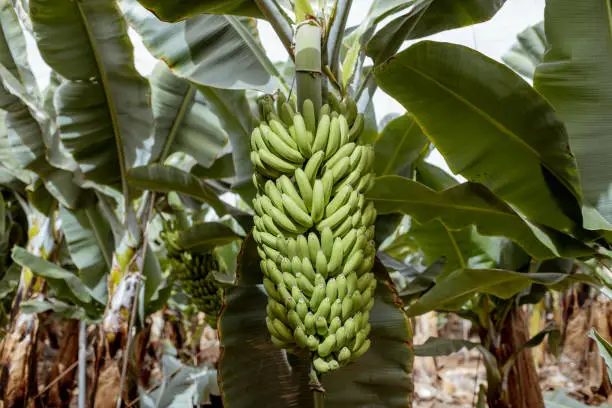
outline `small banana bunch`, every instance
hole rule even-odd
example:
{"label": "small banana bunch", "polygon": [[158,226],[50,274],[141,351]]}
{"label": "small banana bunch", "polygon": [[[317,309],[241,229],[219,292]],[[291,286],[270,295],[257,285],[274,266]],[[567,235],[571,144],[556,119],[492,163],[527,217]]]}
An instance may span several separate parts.
{"label": "small banana bunch", "polygon": [[223,290],[215,279],[215,271],[219,271],[219,263],[216,255],[213,250],[203,254],[180,250],[168,244],[169,253],[165,263],[167,267],[169,267],[173,277],[179,280],[181,287],[191,298],[193,303],[199,311],[205,312],[205,321],[213,328],[217,328],[217,321],[223,302]]}
{"label": "small banana bunch", "polygon": [[371,270],[374,263],[375,249],[373,240],[376,211],[372,203],[366,200],[364,194],[372,187],[375,177],[373,171],[374,147],[358,142],[365,122],[352,99],[341,103],[332,96],[329,105],[324,105],[317,118],[312,101],[306,100],[300,115],[290,103],[278,98],[276,111],[270,99],[260,101],[261,124],[252,131],[251,158],[256,170],[254,181],[258,191],[253,203],[256,212],[253,236],[258,246],[264,286],[269,297],[266,322],[274,345],[290,350],[310,350],[315,368],[321,374],[335,369],[356,359],[369,349],[369,315],[374,303],[376,280]]}

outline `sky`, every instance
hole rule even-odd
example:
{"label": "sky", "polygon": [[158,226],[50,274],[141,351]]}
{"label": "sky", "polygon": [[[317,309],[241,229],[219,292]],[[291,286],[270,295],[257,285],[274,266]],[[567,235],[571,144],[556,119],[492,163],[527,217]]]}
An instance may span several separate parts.
{"label": "sky", "polygon": [[[516,35],[529,26],[538,23],[543,19],[544,13],[545,0],[507,0],[501,10],[488,22],[436,34],[426,39],[465,45],[501,62],[501,58],[510,48],[516,40]],[[286,51],[268,23],[264,21],[259,22],[261,40],[269,56],[272,61],[284,61],[287,57]],[[146,76],[151,72],[155,61],[145,48],[135,32],[130,29],[130,36],[134,45],[136,67],[140,73]],[[41,87],[45,87],[48,82],[48,69],[38,53],[33,38],[27,38],[30,60],[33,70]],[[402,114],[404,110],[399,104],[379,90],[375,95],[374,100],[378,119],[392,113]],[[358,25],[365,17],[372,0],[354,0],[348,22],[348,26]],[[443,159],[435,152],[429,159],[429,161],[448,170]],[[406,43],[403,48],[408,47],[411,43]]]}

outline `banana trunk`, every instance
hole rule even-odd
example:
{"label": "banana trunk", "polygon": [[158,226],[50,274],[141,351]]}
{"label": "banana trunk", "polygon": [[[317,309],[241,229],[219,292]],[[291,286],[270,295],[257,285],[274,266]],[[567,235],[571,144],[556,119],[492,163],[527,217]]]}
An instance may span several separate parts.
{"label": "banana trunk", "polygon": [[[12,308],[9,330],[7,334],[2,340],[0,347],[0,363],[5,367],[0,378],[0,387],[2,391],[0,399],[5,407],[22,406],[29,406],[28,403],[37,392],[36,369],[36,347],[39,330],[39,320],[36,314],[25,313],[20,310],[21,302],[39,296],[44,290],[44,280],[34,276],[28,268],[23,268],[18,289]],[[46,260],[55,251],[56,247],[53,219],[31,208],[28,218],[29,225],[27,251]]]}

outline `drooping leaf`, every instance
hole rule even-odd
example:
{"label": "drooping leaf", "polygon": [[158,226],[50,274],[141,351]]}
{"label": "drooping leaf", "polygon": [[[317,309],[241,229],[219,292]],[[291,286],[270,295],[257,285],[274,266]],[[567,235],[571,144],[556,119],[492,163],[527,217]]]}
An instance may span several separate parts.
{"label": "drooping leaf", "polygon": [[411,377],[413,358],[411,325],[403,310],[403,304],[396,292],[384,266],[377,260],[373,270],[378,281],[375,305],[370,314],[370,321],[372,328],[370,336],[372,343],[370,350],[356,361],[323,378],[322,382],[326,392],[326,406],[337,408],[382,406],[392,408],[402,408],[410,406],[413,390]]}
{"label": "drooping leaf", "polygon": [[[155,142],[163,156],[162,161],[170,154],[177,151],[181,151],[193,157],[201,165],[207,167],[213,163],[219,153],[228,144],[228,136],[218,118],[211,110],[207,102],[197,90],[185,80],[174,75],[165,63],[160,61],[155,67],[150,78],[152,90],[151,100],[155,124]],[[155,157],[159,155],[156,151]]]}
{"label": "drooping leaf", "polygon": [[374,238],[376,246],[380,246],[385,240],[395,232],[402,221],[405,217],[401,214],[378,214],[375,224],[375,234]]}
{"label": "drooping leaf", "polygon": [[146,315],[141,313],[141,321],[144,321],[144,317],[150,313],[149,301],[153,300],[161,294],[157,293],[165,288],[162,285],[164,280],[161,267],[158,259],[149,243],[146,250],[142,273],[144,279],[143,284],[143,294],[144,298],[142,303],[140,306],[147,312]]}
{"label": "drooping leaf", "polygon": [[224,179],[233,178],[235,174],[233,159],[232,154],[227,154],[217,158],[210,167],[204,167],[197,165],[192,168],[191,173],[197,177],[205,179]]}
{"label": "drooping leaf", "polygon": [[596,331],[593,328],[589,334],[589,337],[593,339],[596,343],[598,347],[600,356],[603,358],[606,364],[609,378],[612,378],[612,345],[605,339]]}
{"label": "drooping leaf", "polygon": [[470,258],[483,254],[482,250],[476,245],[473,238],[476,233],[474,227],[469,227],[461,229],[455,229],[451,227],[447,227],[443,222],[436,220],[432,220],[423,224],[413,221],[408,233],[424,254],[425,262],[430,263],[443,257],[446,261],[445,270],[447,274],[461,268],[470,267]]}
{"label": "drooping leaf", "polygon": [[445,158],[453,172],[462,175],[471,181],[484,184],[495,194],[517,208],[531,220],[561,230],[570,230],[582,224],[581,205],[581,194],[575,160],[569,149],[568,138],[563,126],[548,103],[516,74],[506,67],[469,48],[452,44],[421,41],[377,68],[376,77],[381,88],[405,106]]}
{"label": "drooping leaf", "polygon": [[151,402],[151,408],[169,408],[181,406],[187,407],[188,406],[199,405],[202,399],[201,396],[204,393],[208,394],[211,386],[210,381],[215,380],[216,374],[216,370],[205,367],[195,367],[185,364],[171,354],[164,354],[161,359],[162,373],[163,377],[161,386],[150,392],[147,390],[143,390],[141,395],[149,397],[156,402]]}
{"label": "drooping leaf", "polygon": [[544,29],[544,22],[528,27],[517,35],[518,42],[501,58],[512,69],[530,79],[533,79],[537,66],[542,62],[548,46]]}
{"label": "drooping leaf", "polygon": [[542,343],[548,335],[548,342],[552,354],[557,356],[557,352],[561,339],[561,333],[559,329],[553,326],[548,326],[529,339],[527,342],[519,346],[506,361],[501,369],[504,383],[506,382],[511,370],[520,354],[525,350],[536,347]]}
{"label": "drooping leaf", "polygon": [[396,176],[385,176],[378,179],[373,189],[368,193],[368,197],[375,201],[377,209],[381,214],[400,212],[412,216],[421,224],[438,219],[451,230],[461,229],[474,224],[480,233],[487,236],[505,236],[520,244],[527,252],[539,259],[554,258],[565,252],[589,253],[589,249],[579,242],[568,236],[562,236],[536,226],[523,219],[509,206],[494,195],[482,185],[468,182],[440,192],[436,192],[415,181]]}
{"label": "drooping leaf", "polygon": [[27,300],[19,304],[21,312],[33,314],[51,311],[61,318],[68,319],[87,319],[86,311],[81,307],[56,300],[52,302],[45,300],[36,298]]}
{"label": "drooping leaf", "polygon": [[169,0],[139,0],[140,3],[155,14],[160,19],[166,21],[177,21],[200,14],[210,13],[217,14],[231,14],[254,17],[262,17],[261,13],[253,0],[201,0],[197,1],[189,0],[181,0],[177,1]]}
{"label": "drooping leaf", "polygon": [[81,303],[89,303],[92,299],[89,290],[77,275],[37,256],[32,254],[22,247],[15,246],[12,251],[12,257],[14,261],[20,265],[29,269],[35,274],[44,277],[49,284],[54,288],[60,298]]}
{"label": "drooping leaf", "polygon": [[[418,245],[423,252],[427,263],[431,263],[441,258],[445,258],[445,272],[449,273],[464,267],[475,267],[474,261],[482,264],[483,258],[489,261],[497,259],[499,254],[489,253],[488,249],[492,246],[497,238],[491,237],[485,237],[479,234],[474,226],[461,229],[454,229],[437,220],[433,220],[422,224],[414,220],[408,233]],[[416,166],[416,180],[430,188],[438,192],[448,189],[458,185],[457,180],[440,168],[420,159]],[[495,265],[487,265],[491,267]]]}
{"label": "drooping leaf", "polygon": [[135,0],[121,0],[120,5],[125,16],[131,25],[141,36],[145,45],[154,56],[165,61],[176,74],[198,85],[230,89],[252,89],[270,93],[279,86],[275,78],[271,78],[268,69],[273,69],[273,65],[269,61],[257,39],[256,25],[253,19],[222,15],[212,15],[200,14],[175,23],[165,23],[143,7]]}
{"label": "drooping leaf", "polygon": [[440,168],[421,159],[416,165],[416,181],[417,181],[436,191],[440,191],[445,190],[457,185],[458,181],[452,176]]}
{"label": "drooping leaf", "polygon": [[250,108],[244,91],[225,90],[208,87],[197,87],[213,113],[219,118],[220,124],[227,134],[232,148],[232,157],[234,164],[235,176],[232,188],[249,204],[256,194],[252,181],[253,168],[250,158],[250,135],[254,125],[254,118]]}
{"label": "drooping leaf", "polygon": [[132,46],[127,34],[126,25],[115,3],[102,0],[79,2],[68,0],[32,0],[30,4],[30,14],[39,49],[43,58],[51,67],[66,79],[56,92],[54,104],[58,116],[57,121],[63,144],[76,160],[86,179],[101,184],[116,187],[125,180],[126,170],[131,166],[145,163],[151,158],[146,143],[153,130],[152,114],[148,101],[148,84],[137,72],[134,67]]}
{"label": "drooping leaf", "polygon": [[395,54],[405,40],[416,39],[451,29],[467,26],[486,21],[493,17],[504,4],[506,0],[464,0],[459,2],[452,0],[421,0],[415,2],[415,6],[404,14],[392,20],[374,35],[367,47],[367,54],[374,59],[375,63],[380,63]]}
{"label": "drooping leaf", "polygon": [[267,408],[282,408],[290,406],[313,406],[311,392],[308,386],[308,366],[303,363],[297,367],[292,367],[291,361],[295,364],[284,351],[275,347],[271,342],[265,321],[267,298],[263,289],[257,286],[263,281],[255,242],[250,234],[244,241],[238,260],[237,277],[237,287],[226,291],[225,306],[219,319],[219,332],[221,351],[218,370],[219,380],[224,406],[228,408],[249,406],[255,401],[264,401]]}
{"label": "drooping leaf", "polygon": [[95,205],[91,205],[82,209],[76,210],[70,210],[62,206],[59,212],[62,223],[62,230],[65,236],[71,258],[79,270],[79,274],[83,282],[91,291],[92,296],[102,303],[106,303],[107,275],[111,269],[112,259],[112,234],[109,225]]}
{"label": "drooping leaf", "polygon": [[7,111],[5,119],[6,123],[8,147],[12,153],[12,158],[20,167],[27,167],[44,155],[44,147],[41,129],[26,104],[15,95],[15,87],[21,87],[23,94],[27,93],[22,80],[22,73],[29,72],[29,67],[16,63],[16,59],[25,57],[25,39],[18,22],[14,19],[14,13],[7,1],[1,5],[0,14],[0,65],[2,69],[0,92],[0,109]]}
{"label": "drooping leaf", "polygon": [[421,345],[414,345],[415,355],[423,357],[426,356],[435,357],[446,356],[458,352],[463,349],[471,350],[475,349],[481,353],[487,373],[487,380],[489,388],[493,388],[501,382],[501,374],[495,358],[483,345],[465,340],[459,339],[451,339],[430,337]]}
{"label": "drooping leaf", "polygon": [[16,263],[12,263],[6,270],[0,281],[0,299],[4,299],[15,291],[16,291],[20,281],[21,269],[20,265]]}
{"label": "drooping leaf", "polygon": [[409,316],[416,316],[435,309],[456,310],[473,295],[477,293],[491,294],[503,299],[507,299],[518,293],[533,283],[538,283],[547,285],[557,283],[567,278],[567,274],[549,273],[522,273],[498,269],[462,269],[454,272],[444,279],[437,282],[433,288],[414,303],[408,307],[407,312]]}
{"label": "drooping leaf", "polygon": [[[609,33],[612,28],[612,16],[609,2],[600,0],[592,0],[576,2],[565,0],[548,1],[545,13],[545,29],[550,48],[542,63],[538,66],[535,77],[535,86],[552,104],[565,124],[570,138],[571,148],[577,159],[585,204],[585,207],[594,207],[608,222],[612,222],[612,194],[611,185],[612,167],[607,160],[608,153],[612,151],[612,142],[607,136],[612,129],[612,124],[607,114],[612,106],[612,79],[606,74],[612,67],[612,38]],[[606,222],[597,222],[591,225],[586,218],[584,227],[588,229],[611,228]]]}
{"label": "drooping leaf", "polygon": [[[9,2],[5,1],[0,6],[0,20],[1,32],[0,36],[3,37],[1,41],[0,50],[2,64],[22,83],[27,92],[36,98],[38,95],[38,88],[29,64],[26,42],[17,14]],[[6,56],[11,55],[10,61]]]}
{"label": "drooping leaf", "polygon": [[223,224],[216,222],[205,222],[196,224],[181,233],[177,244],[181,249],[200,250],[204,250],[229,244],[236,240],[243,238],[235,232],[229,227]]}
{"label": "drooping leaf", "polygon": [[377,139],[374,145],[375,149],[375,163],[374,168],[377,176],[395,174],[399,174],[410,178],[413,163],[419,156],[428,143],[428,139],[421,131],[418,124],[414,121],[410,115],[406,114],[393,120],[387,124]]}
{"label": "drooping leaf", "polygon": [[219,199],[214,190],[202,181],[189,173],[172,166],[156,164],[146,166],[138,167],[131,169],[128,175],[129,182],[133,187],[145,190],[149,190],[163,192],[169,192],[174,191],[197,199],[206,202],[214,208],[218,215],[225,215],[227,212],[223,202]]}

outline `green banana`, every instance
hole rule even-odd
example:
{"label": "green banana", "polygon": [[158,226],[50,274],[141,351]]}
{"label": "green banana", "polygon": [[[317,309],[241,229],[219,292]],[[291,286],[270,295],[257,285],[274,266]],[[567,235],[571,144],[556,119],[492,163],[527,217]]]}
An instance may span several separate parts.
{"label": "green banana", "polygon": [[314,134],[316,130],[316,116],[315,109],[314,105],[311,100],[308,99],[304,101],[303,106],[302,112],[307,131],[311,132],[311,134]]}
{"label": "green banana", "polygon": [[257,153],[260,159],[258,166],[265,167],[264,163],[269,166],[273,169],[281,173],[291,173],[300,166],[297,164],[291,163],[263,149],[259,149]]}
{"label": "green banana", "polygon": [[294,220],[299,224],[307,228],[313,226],[313,221],[309,214],[302,209],[295,201],[286,194],[282,194],[282,202],[284,206],[286,211],[291,217]]}
{"label": "green banana", "polygon": [[296,141],[298,145],[299,149],[303,156],[307,158],[312,155],[312,148],[313,138],[312,134],[306,129],[306,125],[303,117],[299,114],[295,114],[293,120],[293,125],[295,129],[296,137]]}
{"label": "green banana", "polygon": [[316,223],[323,218],[326,204],[325,197],[324,187],[322,181],[318,179],[314,181],[313,191],[312,206],[311,213],[312,221]]}
{"label": "green banana", "polygon": [[340,125],[337,117],[332,117],[330,125],[329,134],[325,152],[325,158],[328,159],[335,153],[341,145],[340,132]]}
{"label": "green banana", "polygon": [[294,174],[295,179],[298,186],[300,195],[303,199],[306,206],[305,210],[309,211],[312,209],[313,193],[313,189],[311,184],[309,180],[304,171],[299,167]]}
{"label": "green banana", "polygon": [[336,194],[334,198],[330,201],[325,210],[325,217],[329,217],[339,210],[344,204],[348,202],[350,196],[353,191],[352,187],[349,185],[344,185]]}
{"label": "green banana", "polygon": [[[291,147],[284,138],[282,138],[271,129],[267,127],[262,127],[262,134],[267,143],[270,149],[259,149],[261,150],[275,153],[278,157],[292,163],[303,163],[304,158],[299,151]],[[287,132],[286,136],[291,142],[295,144]]]}
{"label": "green banana", "polygon": [[[377,282],[371,271],[376,254],[373,241],[376,212],[373,203],[366,200],[364,195],[374,184],[374,150],[370,145],[357,142],[364,125],[363,115],[358,113],[356,102],[348,98],[340,102],[332,93],[328,95],[328,105],[324,105],[317,115],[313,102],[306,100],[299,114],[280,92],[276,98],[276,110],[270,98],[261,98],[258,103],[262,120],[250,135],[251,157],[255,170],[253,182],[258,191],[252,205],[255,212],[253,235],[261,261],[264,287],[269,297],[266,322],[273,343],[292,352],[310,351],[315,369],[319,372],[328,372],[348,363],[367,351],[369,344],[367,340],[371,326],[368,322]],[[203,294],[207,299],[215,296]]]}
{"label": "green banana", "polygon": [[316,135],[313,144],[312,149],[313,153],[322,151],[325,156],[325,150],[327,146],[329,135],[331,123],[331,118],[327,115],[323,115],[320,120],[316,131]]}
{"label": "green banana", "polygon": [[317,176],[319,169],[323,163],[326,154],[322,151],[318,151],[311,156],[304,168],[304,172],[310,183],[313,184]]}

